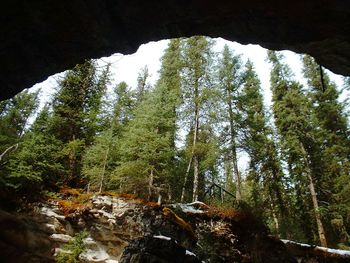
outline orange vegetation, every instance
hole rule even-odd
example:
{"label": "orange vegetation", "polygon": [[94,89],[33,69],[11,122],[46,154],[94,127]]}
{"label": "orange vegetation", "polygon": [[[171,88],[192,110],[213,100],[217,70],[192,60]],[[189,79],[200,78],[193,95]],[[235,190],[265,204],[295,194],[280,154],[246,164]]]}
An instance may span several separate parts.
{"label": "orange vegetation", "polygon": [[78,189],[65,187],[60,189],[60,193],[70,195],[76,196],[80,195],[82,191],[81,189]]}
{"label": "orange vegetation", "polygon": [[208,213],[209,216],[218,216],[223,219],[242,219],[246,217],[246,215],[240,211],[239,211],[232,209],[226,209],[228,208],[210,206],[207,213]]}
{"label": "orange vegetation", "polygon": [[80,211],[85,209],[90,206],[90,199],[93,194],[91,193],[82,193],[82,189],[67,188],[63,188],[59,191],[64,195],[64,199],[59,198],[55,198],[55,201],[57,201],[60,208],[66,215],[74,212],[80,210]]}

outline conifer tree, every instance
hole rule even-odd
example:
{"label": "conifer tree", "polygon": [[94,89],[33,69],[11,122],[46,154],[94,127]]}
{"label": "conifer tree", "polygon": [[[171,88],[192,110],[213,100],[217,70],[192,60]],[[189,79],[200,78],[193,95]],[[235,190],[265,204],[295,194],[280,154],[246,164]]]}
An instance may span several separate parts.
{"label": "conifer tree", "polygon": [[149,77],[150,77],[147,65],[146,65],[139,71],[137,79],[137,84],[135,92],[135,99],[137,104],[138,104],[144,99],[150,88],[150,86],[148,82]]}
{"label": "conifer tree", "polygon": [[167,120],[167,125],[163,127],[161,133],[169,133],[169,143],[172,149],[173,155],[169,161],[169,172],[173,175],[169,177],[168,192],[168,198],[171,199],[173,195],[178,195],[179,189],[179,180],[178,175],[180,170],[178,166],[176,157],[177,153],[176,144],[179,119],[179,109],[182,103],[181,94],[181,72],[183,67],[183,63],[181,51],[181,39],[171,39],[161,59],[161,67],[159,71],[159,80],[157,81],[155,89],[159,92],[161,107],[164,116]]}
{"label": "conifer tree", "polygon": [[[23,186],[28,182],[32,182],[41,179],[38,175],[27,166],[25,167],[20,164],[16,165],[16,160],[25,146],[25,140],[27,128],[30,117],[32,117],[39,104],[38,95],[39,95],[39,91],[31,93],[27,90],[25,90],[14,97],[1,103],[0,122],[0,140],[1,144],[0,149],[0,183],[7,187],[18,188]],[[28,150],[30,155],[30,149],[26,149]],[[20,169],[25,168],[23,171]]]}
{"label": "conifer tree", "polygon": [[1,102],[0,123],[0,161],[11,151],[20,140],[20,138],[24,135],[29,119],[34,113],[39,104],[38,98],[39,92],[31,93],[27,90],[25,90],[18,94],[14,97],[6,101]]}
{"label": "conifer tree", "polygon": [[224,122],[230,124],[224,129],[225,133],[222,135],[228,142],[227,150],[229,158],[232,162],[233,172],[235,178],[236,194],[236,201],[240,202],[242,198],[241,195],[241,176],[238,167],[238,159],[237,155],[238,149],[237,150],[239,113],[237,108],[239,91],[242,83],[242,63],[240,55],[234,55],[227,45],[225,45],[223,50],[221,59],[219,61],[219,69],[218,71],[219,85],[222,92],[224,115]]}
{"label": "conifer tree", "polygon": [[[280,61],[284,58],[280,54],[273,51],[268,51],[268,61],[272,64],[271,79],[270,79],[273,96],[273,111],[277,128],[282,138],[282,148],[287,159],[290,176],[294,178],[296,186],[301,188],[303,184],[308,184],[319,240],[322,246],[327,246],[326,234],[322,220],[317,192],[319,189],[317,184],[320,176],[317,165],[318,163],[320,150],[313,132],[315,128],[310,109],[310,105],[305,95],[302,93],[300,84],[292,80],[290,68]],[[300,189],[302,194],[307,189]],[[304,209],[308,206],[304,204]],[[297,195],[296,198],[301,198]]]}
{"label": "conifer tree", "polygon": [[252,198],[256,208],[265,206],[265,204],[270,203],[270,206],[262,211],[265,217],[272,218],[276,229],[277,233],[282,233],[285,238],[286,236],[284,232],[288,229],[284,223],[288,222],[287,202],[284,191],[283,177],[284,176],[274,140],[273,130],[268,127],[268,122],[265,109],[263,103],[263,97],[261,91],[260,82],[254,70],[252,62],[248,61],[245,66],[245,71],[243,76],[244,82],[242,91],[239,98],[241,120],[241,129],[243,132],[242,144],[244,149],[249,155],[250,159],[249,164],[249,173],[248,180],[252,180]]}
{"label": "conifer tree", "polygon": [[114,88],[115,98],[113,110],[108,119],[109,126],[95,137],[95,141],[86,151],[83,158],[83,175],[89,180],[89,190],[100,191],[113,188],[111,180],[112,174],[116,167],[116,163],[120,161],[118,154],[118,143],[125,128],[129,121],[133,119],[134,102],[132,98],[132,94],[128,89],[126,82],[121,82]]}
{"label": "conifer tree", "polygon": [[[329,205],[327,211],[329,219],[334,230],[333,238],[337,242],[341,242],[346,243],[350,241],[349,236],[344,228],[340,223],[343,219],[348,217],[341,205],[343,198],[337,193],[342,191],[343,186],[347,187],[344,178],[348,178],[350,166],[350,144],[347,119],[344,113],[343,106],[338,100],[339,96],[339,92],[335,84],[331,82],[328,75],[318,63],[311,57],[306,54],[303,58],[303,72],[308,84],[308,95],[311,100],[313,111],[318,128],[315,132],[322,154],[319,166],[322,167],[322,176],[320,179],[320,186],[323,190],[320,195]],[[343,234],[339,233],[338,229],[342,229]],[[336,183],[342,181],[341,185]]]}
{"label": "conifer tree", "polygon": [[199,141],[199,135],[201,127],[205,120],[205,113],[209,113],[205,109],[206,105],[208,105],[210,96],[212,91],[211,89],[212,53],[211,48],[213,43],[207,38],[200,36],[188,38],[184,43],[183,52],[184,60],[183,79],[182,83],[186,113],[190,118],[190,130],[193,134],[191,148],[191,152],[188,163],[187,169],[185,174],[181,197],[181,201],[184,201],[187,181],[192,166],[193,168],[193,182],[192,201],[197,201],[199,194],[200,170],[199,156],[197,149],[197,145]]}
{"label": "conifer tree", "polygon": [[60,140],[64,145],[62,152],[65,156],[63,164],[67,172],[62,181],[65,184],[75,186],[81,184],[81,161],[85,146],[91,144],[97,128],[96,124],[98,113],[101,103],[101,98],[106,90],[106,86],[108,82],[108,66],[100,78],[97,73],[95,63],[91,60],[79,65],[67,72],[59,84],[59,89],[54,98],[53,105],[53,115],[51,131],[59,141]]}
{"label": "conifer tree", "polygon": [[[134,192],[141,196],[152,200],[159,191],[163,184],[167,184],[167,178],[169,175],[169,162],[174,154],[171,145],[171,133],[167,132],[170,121],[164,113],[161,102],[162,98],[162,94],[159,89],[155,89],[154,91],[150,92],[144,100],[139,104],[135,110],[135,118],[129,122],[118,145],[120,157],[120,161],[114,173],[113,180],[116,185],[125,191]],[[146,189],[144,185],[148,186]]]}

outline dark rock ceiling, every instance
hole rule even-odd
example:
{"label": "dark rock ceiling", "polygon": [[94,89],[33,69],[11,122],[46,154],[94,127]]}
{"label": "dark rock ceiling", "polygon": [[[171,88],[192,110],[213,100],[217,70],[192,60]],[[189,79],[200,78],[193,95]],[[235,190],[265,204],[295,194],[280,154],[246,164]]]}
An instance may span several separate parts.
{"label": "dark rock ceiling", "polygon": [[149,0],[145,1],[129,0],[66,0],[54,1],[34,0],[30,1],[14,0],[1,1],[0,46],[0,84],[1,90],[0,99],[5,99],[32,85],[45,79],[50,75],[72,67],[87,58],[97,58],[119,52],[125,54],[135,52],[141,43],[182,36],[201,35],[224,38],[245,44],[249,43],[258,44],[266,48],[281,50],[286,49],[301,53],[307,53],[315,57],[319,63],[336,73],[350,76],[350,1],[342,0],[273,0],[269,1],[253,0]]}

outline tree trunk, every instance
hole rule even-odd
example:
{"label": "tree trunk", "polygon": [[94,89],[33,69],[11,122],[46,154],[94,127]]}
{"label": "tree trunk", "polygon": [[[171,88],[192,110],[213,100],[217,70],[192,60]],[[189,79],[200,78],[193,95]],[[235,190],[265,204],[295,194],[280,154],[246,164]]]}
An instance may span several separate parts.
{"label": "tree trunk", "polygon": [[231,191],[232,189],[231,190],[233,180],[232,173],[232,165],[231,161],[228,156],[225,156],[224,166],[225,172],[225,181],[226,179],[225,186],[226,190]]}
{"label": "tree trunk", "polygon": [[[198,83],[196,83],[195,86],[194,96],[195,106],[195,120],[194,127],[193,142],[191,156],[188,166],[186,171],[184,184],[182,189],[181,202],[184,202],[185,188],[192,163],[192,160],[194,163],[194,178],[193,191],[193,195],[192,199],[198,199],[198,191],[199,171],[199,165],[198,158],[195,153],[195,149],[198,138],[199,124],[199,106],[198,97],[199,99]],[[197,194],[194,193],[197,192]]]}
{"label": "tree trunk", "polygon": [[317,196],[311,172],[311,168],[310,168],[306,150],[305,149],[303,144],[301,142],[301,148],[304,156],[303,156],[306,168],[307,176],[307,177],[309,181],[309,187],[313,205],[314,209],[314,213],[318,231],[319,238],[320,240],[321,246],[326,247],[327,247],[327,242],[325,232],[321,218],[321,216],[318,203]]}
{"label": "tree trunk", "polygon": [[280,228],[278,219],[277,215],[275,211],[274,205],[271,197],[270,196],[270,201],[271,211],[275,226],[276,232],[279,238],[280,232]]}
{"label": "tree trunk", "polygon": [[109,152],[109,147],[108,147],[105,154],[104,159],[103,166],[101,174],[101,178],[100,183],[99,193],[103,192],[102,191],[104,180],[106,166]]}
{"label": "tree trunk", "polygon": [[235,178],[236,190],[236,201],[239,202],[241,201],[241,180],[237,162],[237,152],[235,138],[234,119],[234,115],[232,105],[232,101],[230,91],[227,87],[227,100],[229,111],[229,115],[230,121],[229,119],[230,127],[230,138],[232,159],[233,165],[233,169]]}
{"label": "tree trunk", "polygon": [[153,184],[154,179],[153,168],[151,168],[151,171],[149,177],[148,193],[148,200],[151,201],[152,194]]}
{"label": "tree trunk", "polygon": [[196,85],[195,90],[195,123],[194,127],[193,144],[193,154],[194,172],[193,191],[193,195],[192,200],[193,202],[198,201],[198,191],[199,173],[199,163],[197,154],[195,153],[195,149],[198,138],[199,126],[199,104],[198,100],[199,96],[198,91],[198,85]]}
{"label": "tree trunk", "polygon": [[186,186],[188,178],[188,177],[192,163],[194,151],[194,147],[193,147],[191,155],[187,168],[185,175],[184,182],[182,188],[181,199],[181,203],[183,203],[184,202]]}
{"label": "tree trunk", "polygon": [[193,161],[194,167],[194,174],[193,189],[193,193],[192,202],[194,202],[198,201],[198,192],[199,174],[199,167],[198,157],[195,155],[193,159],[195,160]]}

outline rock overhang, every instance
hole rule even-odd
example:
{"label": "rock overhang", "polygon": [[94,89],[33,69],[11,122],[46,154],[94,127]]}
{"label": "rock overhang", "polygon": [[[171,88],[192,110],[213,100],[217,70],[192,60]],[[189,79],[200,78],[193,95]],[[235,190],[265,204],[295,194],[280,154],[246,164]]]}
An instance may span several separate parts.
{"label": "rock overhang", "polygon": [[115,0],[106,0],[96,1],[92,0],[52,1],[11,1],[3,2],[2,9],[0,31],[2,38],[0,45],[0,70],[2,74],[0,99],[8,98],[55,73],[71,68],[89,58],[97,58],[117,53],[129,54],[135,52],[139,45],[152,41],[177,37],[188,37],[194,35],[204,35],[212,37],[220,37],[245,44],[259,44],[266,48],[279,50],[286,49],[301,53],[307,53],[315,57],[319,63],[336,73],[350,76],[350,2],[338,0],[333,1],[317,0],[271,1],[248,0],[243,1],[221,0],[214,1],[204,0],[185,1],[165,0],[160,2],[155,0],[144,1],[132,0],[127,1]]}

